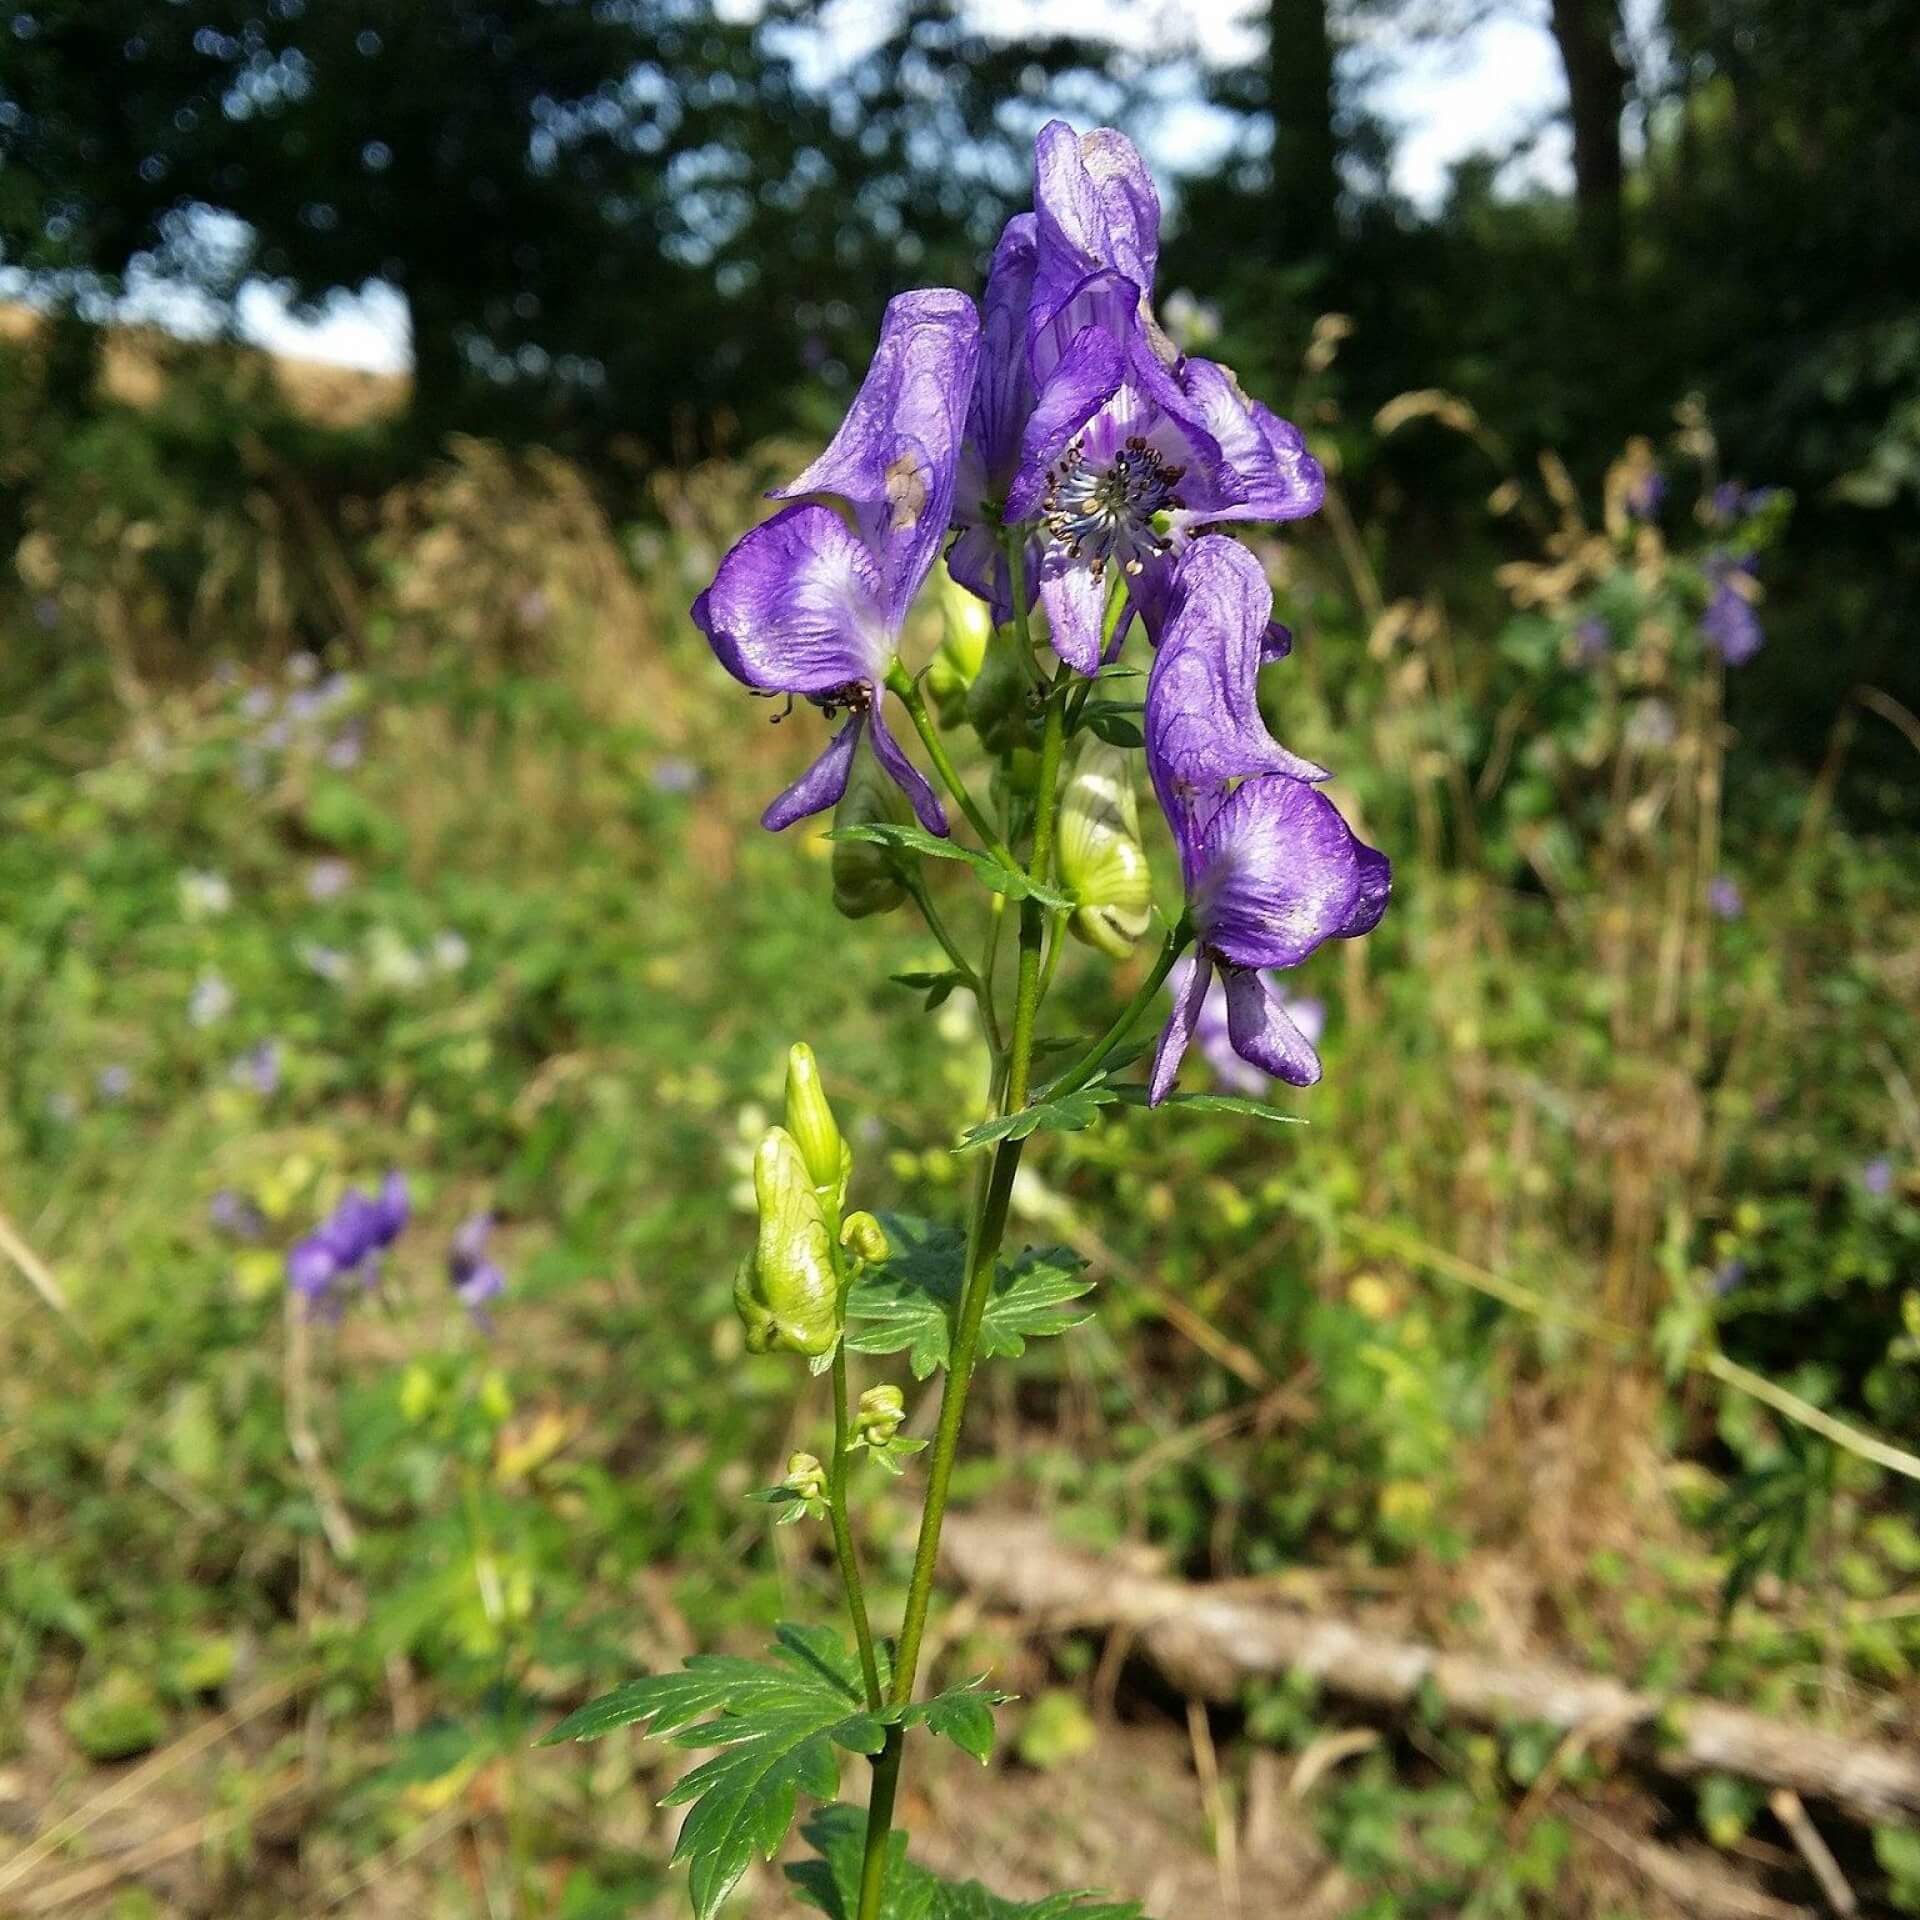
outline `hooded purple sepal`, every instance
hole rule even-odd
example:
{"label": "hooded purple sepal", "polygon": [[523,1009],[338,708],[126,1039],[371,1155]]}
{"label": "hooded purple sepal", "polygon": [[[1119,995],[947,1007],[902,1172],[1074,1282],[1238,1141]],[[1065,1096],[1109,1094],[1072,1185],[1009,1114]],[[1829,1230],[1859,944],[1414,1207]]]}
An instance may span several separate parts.
{"label": "hooded purple sepal", "polygon": [[1151,298],[1157,263],[1160,205],[1151,175],[1134,144],[1118,130],[1099,127],[1081,136],[1063,119],[1044,126],[1035,142],[1035,203],[1036,251],[1034,306],[1050,313],[1090,274],[1110,268],[1133,283],[1142,302]]}
{"label": "hooded purple sepal", "polygon": [[848,501],[862,538],[877,562],[890,624],[895,632],[946,534],[953,506],[956,469],[980,356],[980,319],[971,298],[955,289],[935,288],[898,295],[888,304],[872,363],[839,429],[826,450],[791,484],[774,492],[776,499],[826,493]]}
{"label": "hooded purple sepal", "polygon": [[1144,727],[1149,772],[1162,805],[1184,849],[1207,822],[1213,802],[1232,780],[1273,772],[1308,782],[1327,779],[1326,770],[1280,746],[1267,730],[1257,702],[1258,673],[1270,645],[1272,591],[1254,554],[1229,537],[1209,536],[1196,541],[1179,563],[1161,644],[1149,676]]}
{"label": "hooded purple sepal", "polygon": [[485,1308],[506,1290],[507,1280],[501,1268],[487,1256],[487,1244],[493,1224],[493,1215],[484,1213],[470,1216],[455,1233],[448,1255],[448,1274],[451,1287],[475,1325],[485,1331],[492,1331],[491,1319]]}

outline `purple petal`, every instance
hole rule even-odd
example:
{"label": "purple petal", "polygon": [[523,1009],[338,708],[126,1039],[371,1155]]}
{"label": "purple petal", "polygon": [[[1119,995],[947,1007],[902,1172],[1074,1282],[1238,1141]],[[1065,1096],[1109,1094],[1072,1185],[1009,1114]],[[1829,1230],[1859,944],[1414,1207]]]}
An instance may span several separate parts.
{"label": "purple petal", "polygon": [[1062,549],[1049,546],[1041,560],[1039,594],[1049,622],[1051,642],[1056,653],[1077,671],[1090,676],[1099,670],[1107,589],[1104,576],[1096,576],[1088,562],[1074,559]]}
{"label": "purple petal", "polygon": [[1257,560],[1246,548],[1221,535],[1198,539],[1182,558],[1175,578],[1171,612],[1149,677],[1144,728],[1151,778],[1171,822],[1190,816],[1192,797],[1239,777],[1274,771],[1308,782],[1328,778],[1326,771],[1281,747],[1268,732],[1258,706],[1257,681],[1272,603],[1271,589]]}
{"label": "purple petal", "polygon": [[349,1268],[356,1265],[379,1244],[382,1218],[378,1204],[358,1189],[350,1189],[342,1196],[330,1217],[319,1226],[313,1237],[331,1251],[340,1267]]}
{"label": "purple petal", "polygon": [[949,824],[940,802],[929,784],[897,744],[886,724],[877,693],[870,716],[872,744],[876,760],[907,796],[922,827],[930,833],[944,837],[949,833]]}
{"label": "purple petal", "polygon": [[1031,518],[1043,500],[1049,470],[1094,416],[1116,396],[1127,370],[1123,344],[1101,328],[1088,327],[1075,336],[1059,359],[1037,399],[1023,433],[1018,470],[1008,494],[1006,513],[1009,524]]}
{"label": "purple petal", "polygon": [[1209,987],[1193,1037],[1219,1085],[1228,1092],[1252,1098],[1264,1097],[1270,1086],[1271,1076],[1245,1061],[1234,1051],[1231,1041],[1224,979],[1217,972]]}
{"label": "purple petal", "polygon": [[826,491],[849,500],[862,533],[878,559],[887,606],[896,627],[933,561],[951,518],[955,472],[980,349],[980,318],[970,297],[953,289],[934,288],[898,295],[888,304],[874,356],[860,389],[831,445],[788,487],[775,491],[779,499]]}
{"label": "purple petal", "polygon": [[882,677],[892,654],[895,626],[890,618],[881,574],[870,552],[832,511],[816,503],[787,508],[745,535],[724,558],[712,584],[694,603],[693,618],[707,635],[721,664],[741,682],[759,691],[815,694]]}
{"label": "purple petal", "polygon": [[455,1291],[464,1306],[471,1312],[477,1312],[485,1303],[498,1297],[506,1290],[506,1279],[502,1270],[492,1261],[481,1261],[456,1286]]}
{"label": "purple petal", "polygon": [[770,831],[780,831],[800,819],[834,806],[845,790],[857,741],[867,716],[857,712],[850,717],[808,769],[769,803],[761,817],[761,826]]}
{"label": "purple petal", "polygon": [[1288,1013],[1260,973],[1254,970],[1228,970],[1225,977],[1229,1032],[1233,1049],[1240,1057],[1265,1072],[1298,1087],[1312,1085],[1321,1078],[1322,1068],[1315,1048]]}
{"label": "purple petal", "polygon": [[1313,514],[1324,502],[1326,477],[1296,428],[1244,394],[1231,370],[1208,360],[1192,359],[1180,370],[1181,385],[1222,455],[1219,468],[1197,472],[1187,489],[1190,506],[1201,521],[1290,520]]}
{"label": "purple petal", "polygon": [[1103,127],[1079,137],[1066,122],[1057,120],[1044,127],[1036,140],[1034,196],[1038,244],[1037,293],[1041,300],[1058,300],[1086,273],[1112,267],[1130,279],[1145,297],[1151,294],[1157,262],[1160,205],[1151,177],[1133,144],[1118,131]]}
{"label": "purple petal", "polygon": [[970,479],[981,498],[978,503],[957,492],[955,505],[961,514],[1005,492],[1018,453],[1022,427],[1034,395],[1026,345],[1036,260],[1036,218],[1028,212],[1009,219],[996,246],[983,294],[981,351],[967,423],[967,453],[962,462],[962,486]]}
{"label": "purple petal", "polygon": [[1260,656],[1262,666],[1289,656],[1293,648],[1294,638],[1291,628],[1276,620],[1269,620],[1261,641]]}
{"label": "purple petal", "polygon": [[396,1171],[387,1176],[374,1204],[376,1213],[375,1244],[383,1248],[390,1245],[405,1227],[410,1217],[410,1198],[404,1177]]}
{"label": "purple petal", "polygon": [[455,1232],[450,1247],[450,1262],[463,1272],[469,1270],[483,1259],[493,1224],[493,1215],[488,1211],[467,1217]]}
{"label": "purple petal", "polygon": [[[948,569],[955,581],[989,604],[993,625],[1005,625],[1013,619],[1011,576],[1001,527],[997,523],[964,525],[947,554]],[[1039,543],[1029,540],[1024,573],[1029,610],[1036,595],[1040,553]]]}
{"label": "purple petal", "polygon": [[1173,997],[1173,1006],[1159,1039],[1152,1062],[1149,1084],[1149,1106],[1158,1106],[1171,1090],[1183,1057],[1198,1024],[1213,971],[1211,961],[1202,953],[1183,954],[1170,971],[1168,983]]}
{"label": "purple petal", "polygon": [[1279,774],[1246,781],[1225,800],[1193,851],[1189,890],[1195,925],[1206,945],[1223,960],[1240,967],[1296,965],[1325,940],[1361,933],[1377,922],[1386,902],[1388,863],[1357,841],[1329,799],[1315,787]]}
{"label": "purple petal", "polygon": [[340,1269],[341,1264],[332,1249],[316,1235],[301,1240],[289,1251],[287,1262],[288,1281],[291,1289],[310,1302],[325,1294]]}

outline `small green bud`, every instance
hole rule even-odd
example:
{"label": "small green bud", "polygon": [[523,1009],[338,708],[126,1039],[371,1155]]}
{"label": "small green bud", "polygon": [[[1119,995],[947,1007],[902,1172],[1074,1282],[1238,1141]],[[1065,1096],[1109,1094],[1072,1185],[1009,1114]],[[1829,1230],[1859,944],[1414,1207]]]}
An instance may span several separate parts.
{"label": "small green bud", "polygon": [[966,695],[965,716],[989,751],[998,754],[1040,744],[1041,719],[1032,696],[1034,684],[1029,665],[1021,660],[1016,639],[1004,633],[990,647]]}
{"label": "small green bud", "polygon": [[[830,857],[834,907],[846,918],[857,919],[899,908],[908,897],[900,876],[898,857],[888,848],[861,841],[835,840]],[[833,822],[835,829],[867,824],[906,824],[911,816],[903,795],[879,767],[864,734],[856,746],[846,788],[834,811]]]}
{"label": "small green bud", "polygon": [[867,1264],[880,1264],[890,1257],[889,1242],[879,1222],[870,1212],[858,1211],[847,1217],[840,1234],[841,1245]]}
{"label": "small green bud", "polygon": [[1152,899],[1150,867],[1141,840],[1129,758],[1124,751],[1089,734],[1061,798],[1057,831],[1059,872],[1063,884],[1079,902],[1068,926],[1079,939],[1117,958],[1124,958],[1149,925]]}
{"label": "small green bud", "polygon": [[801,1496],[803,1500],[825,1499],[828,1492],[828,1481],[825,1468],[815,1455],[804,1451],[796,1451],[790,1455],[787,1465],[787,1472],[782,1484]]}
{"label": "small green bud", "polygon": [[854,1423],[854,1446],[884,1447],[894,1439],[905,1417],[904,1397],[900,1388],[892,1385],[877,1385],[866,1390],[860,1395]]}
{"label": "small green bud", "polygon": [[800,1041],[789,1048],[785,1088],[785,1125],[799,1149],[814,1186],[824,1197],[829,1196],[836,1211],[851,1171],[851,1154],[840,1133],[820,1079],[817,1062],[809,1044]]}
{"label": "small green bud", "polygon": [[953,724],[963,713],[965,696],[981,668],[992,632],[991,614],[987,605],[943,569],[938,575],[937,591],[942,615],[943,639],[927,671],[926,684],[944,724]]}
{"label": "small green bud", "polygon": [[770,1128],[755,1154],[753,1173],[759,1220],[756,1249],[736,1276],[735,1300],[751,1351],[785,1350],[820,1356],[830,1353],[839,1339],[839,1285],[821,1200],[797,1143],[784,1128]]}

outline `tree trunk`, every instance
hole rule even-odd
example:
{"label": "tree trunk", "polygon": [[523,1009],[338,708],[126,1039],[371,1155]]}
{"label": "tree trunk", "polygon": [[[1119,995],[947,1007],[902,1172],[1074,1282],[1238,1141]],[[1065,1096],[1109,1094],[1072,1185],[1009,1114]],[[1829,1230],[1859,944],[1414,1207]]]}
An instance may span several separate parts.
{"label": "tree trunk", "polygon": [[1605,272],[1616,268],[1620,259],[1623,174],[1620,125],[1628,76],[1616,48],[1621,29],[1619,0],[1552,0],[1551,25],[1566,73],[1572,129],[1576,208],[1582,240],[1590,262]]}
{"label": "tree trunk", "polygon": [[1269,0],[1268,98],[1272,124],[1273,233],[1281,265],[1331,257],[1336,247],[1338,190],[1334,55],[1326,0]]}

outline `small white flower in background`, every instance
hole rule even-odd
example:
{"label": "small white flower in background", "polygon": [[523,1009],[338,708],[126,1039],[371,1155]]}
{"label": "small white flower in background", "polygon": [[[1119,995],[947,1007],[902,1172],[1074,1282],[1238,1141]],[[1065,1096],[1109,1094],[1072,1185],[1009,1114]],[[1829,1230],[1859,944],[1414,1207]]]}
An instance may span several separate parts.
{"label": "small white flower in background", "polygon": [[1078,1215],[1070,1199],[1064,1194],[1048,1185],[1030,1166],[1023,1165],[1016,1172],[1009,1198],[1010,1211],[1022,1219],[1060,1231],[1067,1231],[1077,1224]]}
{"label": "small white flower in background", "polygon": [[431,948],[432,964],[442,973],[455,973],[464,969],[470,958],[470,949],[467,942],[457,931],[444,930],[434,937]]}
{"label": "small white flower in background", "polygon": [[254,686],[247,691],[240,702],[241,713],[248,719],[263,720],[273,711],[277,699],[271,689],[263,686]]}
{"label": "small white flower in background", "polygon": [[978,1039],[977,1018],[971,993],[966,988],[957,988],[935,1014],[935,1027],[939,1037],[949,1046],[966,1046]]}
{"label": "small white flower in background", "polygon": [[367,977],[374,987],[391,991],[404,992],[415,990],[425,981],[428,971],[428,962],[389,927],[375,928],[368,941]]}
{"label": "small white flower in background", "polygon": [[737,1212],[752,1215],[758,1212],[758,1201],[752,1175],[756,1148],[768,1129],[769,1121],[766,1109],[757,1102],[747,1102],[738,1109],[735,1118],[735,1137],[723,1147],[723,1157],[735,1177],[728,1190],[729,1205]]}
{"label": "small white flower in background", "polygon": [[295,652],[287,661],[287,678],[296,685],[310,684],[318,677],[320,670],[320,661],[311,651],[301,650]]}
{"label": "small white flower in background", "polygon": [[338,949],[313,942],[302,942],[295,947],[295,957],[316,976],[336,986],[344,986],[351,980],[354,970],[352,960]]}
{"label": "small white flower in background", "polygon": [[337,898],[349,888],[353,880],[353,869],[347,861],[337,858],[324,858],[314,862],[308,867],[305,878],[305,890],[309,899],[317,903],[323,903]]}
{"label": "small white flower in background", "polygon": [[228,912],[232,904],[232,889],[225,877],[217,872],[188,869],[179,876],[178,891],[182,912],[189,919],[196,920],[219,917]]}
{"label": "small white flower in background", "polygon": [[125,1098],[132,1088],[132,1075],[130,1069],[123,1064],[116,1063],[103,1068],[96,1077],[96,1088],[101,1100],[116,1102]]}
{"label": "small white flower in background", "polygon": [[200,975],[189,998],[187,1011],[190,1024],[197,1028],[207,1028],[225,1018],[233,1009],[235,1002],[233,990],[218,972],[208,971]]}

